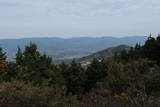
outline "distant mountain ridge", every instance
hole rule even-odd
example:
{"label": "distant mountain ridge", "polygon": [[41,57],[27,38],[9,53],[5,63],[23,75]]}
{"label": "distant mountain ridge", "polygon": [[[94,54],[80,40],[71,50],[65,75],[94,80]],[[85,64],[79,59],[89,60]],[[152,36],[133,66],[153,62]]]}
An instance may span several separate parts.
{"label": "distant mountain ridge", "polygon": [[25,48],[23,47],[31,42],[35,43],[38,45],[38,49],[42,52],[45,52],[50,56],[54,58],[54,61],[73,59],[74,58],[78,58],[89,55],[95,52],[111,47],[117,46],[123,44],[125,44],[131,46],[135,45],[137,43],[144,44],[144,43],[147,38],[146,36],[133,36],[129,37],[123,37],[119,38],[113,37],[88,37],[70,38],[66,39],[60,38],[33,38],[15,39],[0,39],[0,46],[4,48],[7,53],[7,54],[9,57],[9,59],[13,59],[15,55],[18,46],[20,46],[21,48]]}
{"label": "distant mountain ridge", "polygon": [[99,60],[106,59],[113,56],[114,54],[122,52],[124,50],[129,51],[131,47],[127,45],[119,45],[119,46],[108,48],[104,50],[94,53],[88,56],[83,57],[79,59],[77,59],[77,61],[83,64],[85,64],[89,63],[95,58]]}

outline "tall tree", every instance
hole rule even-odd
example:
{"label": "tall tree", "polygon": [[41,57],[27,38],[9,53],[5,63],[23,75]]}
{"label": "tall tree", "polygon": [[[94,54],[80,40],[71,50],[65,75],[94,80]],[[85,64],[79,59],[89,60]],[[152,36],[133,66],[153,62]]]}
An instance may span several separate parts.
{"label": "tall tree", "polygon": [[78,94],[82,93],[84,90],[84,86],[85,76],[84,69],[80,66],[82,65],[78,63],[74,60],[73,60],[68,69],[69,70],[66,70],[63,74],[66,82],[67,92],[67,93]]}
{"label": "tall tree", "polygon": [[23,54],[19,46],[16,54],[16,58],[15,59],[17,64],[20,65],[22,63],[23,59],[21,58],[23,58]]}
{"label": "tall tree", "polygon": [[92,88],[95,88],[96,87],[96,83],[105,77],[107,74],[105,67],[105,65],[102,60],[102,62],[98,61],[100,60],[95,59],[94,58],[92,62],[88,67],[86,73],[87,79],[85,84],[86,88],[85,90],[88,91]]}
{"label": "tall tree", "polygon": [[41,55],[41,54],[37,49],[37,48],[36,44],[30,43],[30,45],[25,47],[24,53],[23,51],[22,53],[20,49],[19,48],[17,53],[16,56],[16,60],[18,75],[18,79],[21,79],[25,81],[29,81],[33,82],[33,84],[39,85],[43,83],[43,81],[49,80],[49,79],[53,77],[54,65],[52,63],[52,58],[51,58],[45,54]]}
{"label": "tall tree", "polygon": [[5,78],[6,74],[7,76],[7,71],[6,70],[8,65],[6,60],[7,58],[6,53],[2,51],[4,50],[1,48],[0,49],[0,82],[7,80]]}
{"label": "tall tree", "polygon": [[7,65],[6,59],[7,57],[5,51],[4,53],[2,48],[0,48],[0,72],[3,72],[5,69]]}

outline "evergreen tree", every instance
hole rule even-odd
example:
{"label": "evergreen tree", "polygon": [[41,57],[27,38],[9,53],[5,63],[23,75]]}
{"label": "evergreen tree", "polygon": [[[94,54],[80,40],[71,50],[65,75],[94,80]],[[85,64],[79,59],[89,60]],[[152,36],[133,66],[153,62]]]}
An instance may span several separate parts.
{"label": "evergreen tree", "polygon": [[5,69],[7,65],[6,59],[7,57],[5,51],[4,53],[2,48],[0,48],[0,72],[3,72]]}
{"label": "evergreen tree", "polygon": [[20,65],[22,63],[23,59],[21,58],[23,58],[23,54],[19,46],[16,54],[16,58],[15,59],[17,64]]}
{"label": "evergreen tree", "polygon": [[126,50],[123,50],[120,54],[121,59],[125,60],[129,59],[129,58],[128,54]]}
{"label": "evergreen tree", "polygon": [[81,64],[75,62],[77,61],[73,60],[70,65],[68,69],[69,70],[66,70],[63,74],[66,82],[67,92],[68,93],[77,94],[77,95],[83,92],[84,91],[84,87],[85,75],[84,70],[81,66]]}
{"label": "evergreen tree", "polygon": [[98,82],[106,76],[107,74],[105,67],[105,65],[106,64],[102,63],[96,59],[93,59],[92,63],[88,66],[86,73],[87,79],[85,85],[86,88],[85,91],[89,91],[91,89],[96,87],[96,83]]}
{"label": "evergreen tree", "polygon": [[158,36],[156,40],[157,40],[157,61],[159,65],[160,63],[160,34],[158,34]]}
{"label": "evergreen tree", "polygon": [[5,81],[5,75],[7,74],[6,70],[8,65],[6,60],[7,58],[6,53],[2,51],[4,50],[1,48],[0,49],[0,82]]}
{"label": "evergreen tree", "polygon": [[150,35],[147,41],[146,41],[144,46],[143,47],[143,54],[146,56],[143,56],[152,60],[159,61],[157,60],[159,57],[159,53],[160,55],[158,48],[158,44],[155,38],[151,37],[151,35]]}
{"label": "evergreen tree", "polygon": [[19,48],[17,53],[16,56],[17,71],[18,75],[17,79],[23,80],[26,81],[30,81],[34,83],[32,84],[38,85],[42,84],[44,80],[45,81],[46,81],[52,78],[53,77],[54,65],[52,63],[52,58],[51,58],[47,56],[45,55],[47,54],[41,55],[40,53],[37,49],[37,48],[36,44],[30,43],[30,45],[25,47],[24,53],[23,51],[22,53],[20,49]]}
{"label": "evergreen tree", "polygon": [[160,34],[158,34],[157,39],[158,44],[160,44]]}

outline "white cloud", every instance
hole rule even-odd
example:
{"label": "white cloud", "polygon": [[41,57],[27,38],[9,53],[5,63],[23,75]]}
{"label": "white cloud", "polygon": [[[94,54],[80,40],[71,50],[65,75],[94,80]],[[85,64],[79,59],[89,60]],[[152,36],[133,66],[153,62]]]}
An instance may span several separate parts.
{"label": "white cloud", "polygon": [[79,36],[84,35],[90,36],[95,35],[99,36],[100,35],[105,36],[109,35],[110,36],[118,35],[122,36],[131,35],[144,35],[149,32],[158,33],[160,13],[160,1],[158,0],[99,0],[0,0],[0,34],[3,35],[25,35],[29,33],[30,36],[37,35],[35,36],[44,35],[51,35],[55,36],[60,35],[69,35],[73,36],[75,35]]}

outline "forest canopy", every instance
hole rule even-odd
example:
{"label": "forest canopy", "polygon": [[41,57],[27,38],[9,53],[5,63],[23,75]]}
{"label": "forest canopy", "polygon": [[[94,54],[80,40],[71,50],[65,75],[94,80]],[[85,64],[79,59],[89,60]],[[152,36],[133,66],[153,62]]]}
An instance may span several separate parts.
{"label": "forest canopy", "polygon": [[110,107],[158,107],[159,103],[158,101],[160,97],[160,34],[158,37],[154,38],[150,35],[144,45],[137,44],[134,48],[133,46],[129,51],[123,51],[119,54],[115,54],[114,56],[102,61],[95,59],[90,64],[85,67],[81,66],[81,64],[74,60],[69,64],[62,63],[58,65],[54,65],[51,57],[41,53],[37,49],[37,44],[31,43],[23,50],[18,47],[15,57],[15,61],[11,62],[6,60],[7,58],[6,54],[1,47],[0,50],[0,106],[3,107],[59,107],[59,106],[66,107],[93,107],[93,105],[97,107],[106,107],[107,105]]}

